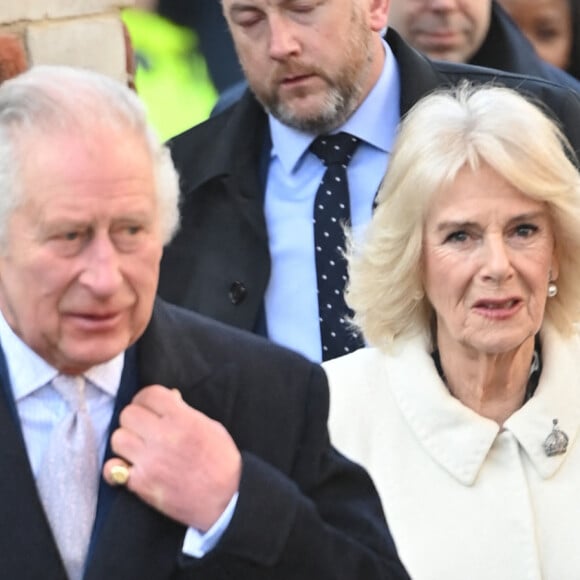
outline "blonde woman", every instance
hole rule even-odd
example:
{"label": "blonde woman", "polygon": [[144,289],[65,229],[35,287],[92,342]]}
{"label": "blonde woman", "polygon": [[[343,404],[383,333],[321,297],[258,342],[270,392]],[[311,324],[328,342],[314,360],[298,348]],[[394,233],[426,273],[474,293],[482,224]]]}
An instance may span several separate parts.
{"label": "blonde woman", "polygon": [[506,88],[462,86],[458,91],[434,94],[419,102],[405,120],[379,198],[379,204],[364,241],[351,249],[349,303],[370,347],[324,364],[331,383],[330,431],[337,448],[369,469],[377,487],[400,555],[413,580],[560,580],[577,580],[580,569],[580,447],[576,442],[580,421],[580,342],[574,329],[580,318],[580,177],[560,130],[538,107]]}

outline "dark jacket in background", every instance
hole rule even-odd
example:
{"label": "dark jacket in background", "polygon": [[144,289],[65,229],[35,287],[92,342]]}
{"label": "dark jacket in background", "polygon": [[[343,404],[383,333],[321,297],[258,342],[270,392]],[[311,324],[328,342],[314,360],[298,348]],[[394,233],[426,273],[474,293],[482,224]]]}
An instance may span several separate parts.
{"label": "dark jacket in background", "polygon": [[533,46],[502,7],[494,0],[492,4],[491,24],[487,35],[481,47],[471,60],[470,64],[503,70],[510,72],[535,76],[556,82],[580,92],[580,81],[571,75],[541,59],[537,54]]}

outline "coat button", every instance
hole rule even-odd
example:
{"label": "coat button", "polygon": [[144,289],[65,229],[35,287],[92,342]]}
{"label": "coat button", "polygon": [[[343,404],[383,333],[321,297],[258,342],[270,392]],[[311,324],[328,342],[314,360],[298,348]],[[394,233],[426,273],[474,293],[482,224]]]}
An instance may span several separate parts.
{"label": "coat button", "polygon": [[245,298],[247,294],[247,290],[244,284],[240,281],[236,281],[231,284],[229,291],[229,297],[232,304],[236,305],[241,303]]}

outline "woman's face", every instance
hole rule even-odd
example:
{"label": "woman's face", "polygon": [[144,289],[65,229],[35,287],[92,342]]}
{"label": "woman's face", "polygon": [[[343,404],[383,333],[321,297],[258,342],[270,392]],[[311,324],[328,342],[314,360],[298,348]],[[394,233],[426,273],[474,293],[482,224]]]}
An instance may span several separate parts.
{"label": "woman's face", "polygon": [[451,186],[435,194],[428,212],[423,233],[424,290],[436,314],[438,347],[492,354],[505,353],[516,349],[533,338],[540,328],[544,315],[549,281],[557,279],[558,269],[551,221],[545,204],[528,198],[488,167],[484,166],[478,170],[462,169]]}
{"label": "woman's face", "polygon": [[533,45],[536,51],[542,59],[560,68],[565,69],[569,66],[570,62],[573,38],[571,9],[569,4],[570,0],[500,0],[501,3]]}

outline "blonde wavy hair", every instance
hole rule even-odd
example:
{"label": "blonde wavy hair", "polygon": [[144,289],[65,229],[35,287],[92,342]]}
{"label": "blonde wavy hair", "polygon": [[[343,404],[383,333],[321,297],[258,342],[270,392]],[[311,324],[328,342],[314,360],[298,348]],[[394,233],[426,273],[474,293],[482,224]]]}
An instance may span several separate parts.
{"label": "blonde wavy hair", "polygon": [[465,83],[458,87],[433,93],[417,103],[402,122],[395,148],[377,198],[378,206],[364,238],[358,245],[351,240],[347,254],[350,279],[345,300],[355,312],[352,323],[361,330],[369,344],[388,350],[397,337],[430,331],[434,313],[424,293],[421,270],[424,220],[434,194],[450,185],[462,167],[476,169],[485,163],[524,194],[547,205],[552,222],[557,256],[559,260],[558,295],[547,302],[545,316],[562,334],[569,335],[580,320],[580,176],[575,155],[561,130],[541,107],[513,90],[493,85],[475,86]]}

